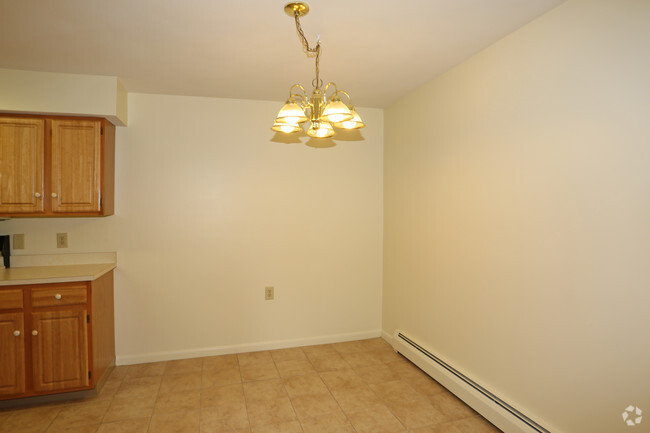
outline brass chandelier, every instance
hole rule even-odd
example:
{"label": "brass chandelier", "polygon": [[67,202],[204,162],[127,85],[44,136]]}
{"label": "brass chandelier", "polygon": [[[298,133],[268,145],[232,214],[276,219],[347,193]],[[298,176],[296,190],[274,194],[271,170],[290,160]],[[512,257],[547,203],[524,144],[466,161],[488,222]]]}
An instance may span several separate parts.
{"label": "brass chandelier", "polygon": [[[310,96],[301,84],[295,84],[290,88],[289,97],[285,104],[279,112],[271,129],[278,132],[293,133],[303,131],[302,125],[307,121],[311,122],[306,135],[316,138],[327,138],[335,135],[334,128],[346,129],[350,130],[364,127],[365,125],[351,103],[350,95],[346,92],[338,89],[335,83],[329,82],[325,87],[320,77],[319,65],[321,49],[319,40],[314,47],[310,47],[300,24],[299,18],[306,15],[309,11],[309,4],[300,1],[287,3],[284,8],[285,12],[294,18],[298,35],[308,56],[315,56],[315,78],[312,82],[313,89]],[[341,100],[341,94],[347,98],[347,104]]]}

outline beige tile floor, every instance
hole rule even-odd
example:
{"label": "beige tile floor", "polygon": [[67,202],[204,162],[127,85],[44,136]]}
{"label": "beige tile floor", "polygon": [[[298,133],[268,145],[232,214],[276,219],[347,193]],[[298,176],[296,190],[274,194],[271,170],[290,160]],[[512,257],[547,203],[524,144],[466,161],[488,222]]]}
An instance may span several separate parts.
{"label": "beige tile floor", "polygon": [[393,350],[383,339],[370,339],[343,343],[116,367],[99,396],[79,401],[0,411],[0,433],[372,433],[499,433],[496,428]]}

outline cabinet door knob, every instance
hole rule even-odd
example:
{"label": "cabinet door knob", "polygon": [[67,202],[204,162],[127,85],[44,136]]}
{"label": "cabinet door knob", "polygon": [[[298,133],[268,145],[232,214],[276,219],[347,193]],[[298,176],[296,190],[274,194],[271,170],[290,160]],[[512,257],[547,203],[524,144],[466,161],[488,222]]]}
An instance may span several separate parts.
{"label": "cabinet door knob", "polygon": [[37,330],[33,330],[32,333],[33,336],[37,336],[38,335],[38,331]]}
{"label": "cabinet door knob", "polygon": [[53,193],[55,192],[51,193],[52,198],[56,198],[57,197],[57,193]]}
{"label": "cabinet door knob", "polygon": [[36,198],[40,198],[41,196],[42,195],[38,192],[37,192],[34,194]]}
{"label": "cabinet door knob", "polygon": [[59,300],[62,299],[62,295],[60,294],[56,294],[55,297],[55,299]]}
{"label": "cabinet door knob", "polygon": [[13,335],[17,337],[20,336],[21,332],[19,330],[15,330],[13,333]]}

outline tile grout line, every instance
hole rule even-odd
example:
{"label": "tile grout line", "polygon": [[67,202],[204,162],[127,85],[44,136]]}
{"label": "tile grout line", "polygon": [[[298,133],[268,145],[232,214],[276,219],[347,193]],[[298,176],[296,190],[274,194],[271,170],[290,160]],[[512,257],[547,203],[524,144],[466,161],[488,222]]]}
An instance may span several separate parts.
{"label": "tile grout line", "polygon": [[197,432],[200,433],[201,431],[202,408],[202,404],[203,382],[203,376],[205,360],[205,357],[201,357],[201,369],[200,378],[201,376],[199,391],[199,406],[198,408],[199,412],[198,423],[198,427]]}
{"label": "tile grout line", "polygon": [[[376,393],[363,378],[360,377],[356,371],[355,368],[350,365],[351,370],[363,381],[368,390],[374,394],[382,404],[400,424],[403,428],[405,433],[406,432],[410,431],[405,424],[401,421],[391,409],[388,405],[386,405],[384,400],[379,397]],[[348,414],[344,412],[344,413],[348,419],[353,428],[356,432],[356,429],[348,417]],[[386,366],[387,363],[380,361],[382,366]],[[342,355],[342,353],[337,351],[345,361]],[[358,353],[364,353],[362,351]],[[355,353],[354,351],[349,353]],[[360,366],[356,368],[361,368]],[[408,383],[406,384],[410,387]]]}
{"label": "tile grout line", "polygon": [[[295,418],[299,425],[302,432],[304,433],[304,428],[302,427],[302,423],[298,417],[294,406],[292,401],[286,388],[284,380],[285,378],[280,374],[280,370],[278,369],[276,361],[272,354],[272,352],[269,352],[271,356],[271,358],[278,373],[278,376],[283,388],[287,398],[290,404],[295,416]],[[301,348],[299,348],[303,354],[304,356],[304,353]]]}
{"label": "tile grout line", "polygon": [[[404,430],[408,432],[409,429],[407,427],[399,418],[393,410],[392,410],[390,406],[386,405],[385,405],[388,410],[391,414],[404,428]],[[404,381],[404,382],[408,388],[419,394],[416,390],[411,387],[411,386],[408,382]],[[382,365],[386,365],[386,363],[382,362]]]}
{"label": "tile grout line", "polygon": [[59,416],[62,409],[60,407],[57,413],[50,422],[42,431],[44,433],[52,426],[54,422],[58,417]]}
{"label": "tile grout line", "polygon": [[[293,403],[286,388],[284,380],[286,378],[282,378],[282,383],[288,398],[293,409],[296,414],[296,417],[303,433],[305,429],[304,429],[302,420],[301,420],[297,417],[297,413],[294,408]],[[300,350],[303,355],[307,360],[309,364],[314,370],[317,374],[316,370],[311,361],[302,348],[303,347],[299,347]],[[298,376],[293,376],[296,377]]]}
{"label": "tile grout line", "polygon": [[[98,431],[101,426],[104,422],[104,419],[109,410],[113,403],[115,396],[115,394],[114,393],[111,397],[110,402],[107,407],[106,410],[102,416],[98,428],[97,426],[97,430],[94,432]],[[99,393],[97,396],[99,397]],[[121,387],[121,382],[120,385]]]}
{"label": "tile grout line", "polygon": [[241,371],[241,367],[238,354],[235,355],[235,356],[237,360],[237,366],[240,379],[240,383],[242,388],[242,394],[244,397],[244,402],[248,423],[248,428],[249,432],[252,432],[252,426],[249,412],[248,407],[248,401],[245,394],[244,387],[244,379]]}
{"label": "tile grout line", "polygon": [[[347,413],[344,411],[339,402],[336,398],[332,393],[332,390],[325,383],[325,385],[333,399],[334,399],[339,407],[339,408],[344,415],[348,423],[352,428],[356,433],[357,431],[358,430],[354,426],[349,417]],[[341,358],[350,368],[355,374],[354,370],[350,364],[345,360],[340,352],[333,346],[333,347],[335,351]],[[320,373],[319,376],[320,378]]]}
{"label": "tile grout line", "polygon": [[[130,366],[125,369],[125,377],[120,380],[120,384],[113,394],[111,398],[111,401],[109,405],[100,422],[100,427],[99,425],[98,430],[104,422],[106,415],[109,411],[115,399],[115,397],[117,393],[121,387],[125,379]],[[107,378],[107,382],[110,378],[115,370],[114,368],[112,373],[111,371],[111,375]],[[105,381],[104,386],[107,385]]]}
{"label": "tile grout line", "polygon": [[160,383],[156,392],[156,396],[154,402],[154,406],[150,417],[147,426],[147,432],[149,432],[151,425],[152,420],[155,413],[156,404],[158,400],[160,389],[162,386],[162,378],[164,377],[164,373],[167,367],[167,363],[164,369],[163,370],[163,374],[161,375],[161,379]]}

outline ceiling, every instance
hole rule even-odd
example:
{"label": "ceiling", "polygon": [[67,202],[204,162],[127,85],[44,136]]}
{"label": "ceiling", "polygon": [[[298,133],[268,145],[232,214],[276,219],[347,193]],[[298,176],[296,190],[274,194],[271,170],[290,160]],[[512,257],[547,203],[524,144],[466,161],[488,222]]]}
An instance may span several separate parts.
{"label": "ceiling", "polygon": [[[113,76],[120,77],[128,92],[135,92],[266,100],[285,100],[290,86],[296,82],[310,88],[314,73],[314,61],[303,53],[292,19],[282,11],[286,0],[57,0],[0,0],[0,68]],[[307,37],[313,45],[319,33],[322,45],[321,76],[326,82],[335,80],[339,88],[350,92],[356,106],[384,107],[557,5],[565,0],[412,0],[402,3],[383,0],[310,0],[311,12],[300,20]]]}

